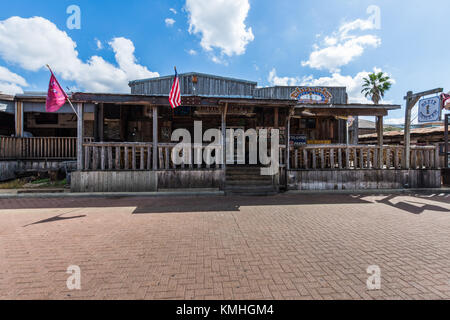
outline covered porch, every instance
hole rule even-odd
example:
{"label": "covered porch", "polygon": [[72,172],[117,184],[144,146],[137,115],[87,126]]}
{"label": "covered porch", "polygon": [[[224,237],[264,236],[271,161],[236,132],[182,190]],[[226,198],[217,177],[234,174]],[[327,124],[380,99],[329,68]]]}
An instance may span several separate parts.
{"label": "covered porch", "polygon": [[[183,107],[172,111],[165,96],[115,95],[76,93],[73,97],[77,104],[79,114],[83,114],[84,104],[96,105],[94,141],[86,141],[84,136],[78,136],[77,171],[74,175],[72,189],[79,192],[84,191],[106,192],[113,191],[157,191],[163,189],[182,189],[201,188],[226,190],[232,179],[229,174],[236,165],[247,168],[248,164],[237,164],[234,153],[227,149],[227,129],[280,129],[279,172],[269,181],[276,189],[299,190],[325,190],[402,188],[407,187],[440,187],[439,165],[436,159],[437,148],[433,147],[411,147],[411,171],[404,170],[404,148],[400,146],[390,146],[383,143],[383,119],[389,111],[400,107],[391,105],[298,105],[293,100],[247,99],[191,96],[183,98]],[[172,131],[185,127],[195,137],[194,121],[202,121],[201,137],[208,129],[219,128],[222,133],[221,139],[212,143],[193,144],[188,152],[189,160],[177,165],[172,161],[172,150],[178,144],[171,141]],[[350,137],[346,119],[350,116],[377,116],[378,140],[377,145],[358,145],[357,134]],[[111,119],[105,119],[105,114],[110,114],[113,108],[119,116],[116,126],[116,141],[112,141],[111,133],[104,128]],[[305,144],[296,144],[292,137],[303,133],[306,137]],[[78,132],[84,132],[81,117],[78,121]],[[196,161],[196,159],[216,159],[216,161]]]}
{"label": "covered porch", "polygon": [[[232,97],[184,95],[182,101],[183,106],[172,111],[166,95],[74,93],[72,99],[81,117],[67,114],[57,117],[64,120],[63,125],[77,136],[43,136],[25,137],[24,130],[33,126],[40,130],[34,134],[45,134],[33,115],[24,116],[24,110],[33,111],[46,101],[41,97],[20,97],[15,103],[17,137],[0,137],[0,165],[28,161],[32,167],[52,168],[63,162],[73,163],[76,171],[72,173],[72,190],[76,192],[153,191],[169,189],[214,189],[227,190],[248,185],[270,186],[270,190],[343,190],[440,187],[439,150],[433,146],[411,146],[410,170],[406,170],[405,148],[401,145],[385,145],[383,139],[383,119],[390,111],[401,107],[393,105],[337,104],[298,104],[296,100],[277,98],[265,89],[255,97]],[[273,177],[260,177],[259,169],[266,166],[261,163],[251,164],[238,162],[240,156],[226,144],[238,137],[226,135],[229,130],[279,130],[279,170]],[[208,129],[220,129],[220,137],[191,145],[183,162],[175,164],[172,158],[172,151],[178,145],[170,139],[176,129],[186,129],[192,137],[199,135],[203,138]],[[358,120],[361,115],[377,117],[377,144],[358,145]],[[248,160],[249,139],[244,139],[247,152],[243,159]],[[355,118],[354,124],[348,128],[347,120],[350,116]],[[201,121],[202,125],[198,131],[193,124]],[[51,126],[57,131],[60,125],[60,121]],[[276,88],[290,93],[292,88]]]}

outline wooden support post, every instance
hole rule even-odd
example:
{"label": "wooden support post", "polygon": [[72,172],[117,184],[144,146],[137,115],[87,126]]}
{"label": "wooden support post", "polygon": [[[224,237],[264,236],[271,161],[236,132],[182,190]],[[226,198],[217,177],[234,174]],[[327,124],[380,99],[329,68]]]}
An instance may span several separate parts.
{"label": "wooden support post", "polygon": [[277,129],[279,128],[279,109],[280,108],[276,107],[274,109],[274,128]]}
{"label": "wooden support post", "polygon": [[158,108],[157,106],[153,106],[153,170],[158,170],[158,130]]}
{"label": "wooden support post", "polygon": [[290,133],[291,119],[289,115],[287,119],[286,130],[286,169],[289,170],[291,169],[290,158]]}
{"label": "wooden support post", "polygon": [[99,142],[99,138],[98,121],[99,106],[100,105],[96,104],[94,106],[94,123],[93,134],[94,142]]}
{"label": "wooden support post", "polygon": [[23,137],[24,133],[24,127],[23,122],[24,120],[23,103],[22,101],[16,101],[15,104],[15,133],[16,137]]}
{"label": "wooden support post", "polygon": [[377,162],[380,169],[383,169],[384,155],[383,149],[384,143],[384,120],[383,116],[378,116],[376,125],[377,131],[377,142],[379,149]]}
{"label": "wooden support post", "polygon": [[291,119],[294,114],[295,110],[295,108],[293,107],[291,107],[288,112],[288,114],[286,120],[286,142],[285,140],[286,146],[286,175],[288,175],[287,170],[288,172],[291,168],[290,157],[290,139],[291,135],[290,131],[291,127]]}
{"label": "wooden support post", "polygon": [[410,159],[410,151],[411,146],[410,141],[411,119],[411,115],[412,109],[416,103],[417,103],[418,99],[412,99],[413,92],[409,91],[407,94],[406,99],[407,100],[406,107],[405,119],[404,138],[405,151],[403,165],[404,169],[405,169],[409,170],[411,166]]}
{"label": "wooden support post", "polygon": [[226,152],[227,154],[226,145],[226,119],[228,108],[228,104],[227,102],[223,108],[221,116],[222,116],[221,120],[222,138],[222,159],[223,163],[222,166],[225,171],[226,169],[226,161],[227,157]]}
{"label": "wooden support post", "polygon": [[444,166],[445,168],[449,168],[449,145],[449,122],[450,114],[447,114],[445,117],[445,135],[444,140],[445,144],[444,149],[445,154],[444,159],[445,161]]}
{"label": "wooden support post", "polygon": [[355,119],[353,127],[354,127],[353,134],[352,144],[357,145],[359,142],[359,117],[355,117]]}
{"label": "wooden support post", "polygon": [[308,152],[306,148],[304,148],[303,151],[303,157],[304,165],[304,169],[309,169],[308,164]]}
{"label": "wooden support post", "polygon": [[122,106],[121,104],[120,109],[120,139],[123,141],[127,141],[128,137],[128,114],[129,106]]}
{"label": "wooden support post", "polygon": [[82,172],[83,168],[83,151],[84,129],[83,123],[84,115],[84,104],[82,103],[78,103],[77,106],[78,119],[77,122],[77,170]]}
{"label": "wooden support post", "polygon": [[104,142],[104,104],[102,103],[101,102],[98,106],[98,122],[97,126],[98,130],[98,137],[100,142]]}

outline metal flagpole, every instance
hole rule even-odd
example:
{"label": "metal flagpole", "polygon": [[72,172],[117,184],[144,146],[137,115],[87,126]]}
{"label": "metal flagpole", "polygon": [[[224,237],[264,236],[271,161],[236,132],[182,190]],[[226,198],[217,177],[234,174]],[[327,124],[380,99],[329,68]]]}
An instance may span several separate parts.
{"label": "metal flagpole", "polygon": [[[69,98],[67,94],[66,93],[66,98],[69,104],[72,108],[77,117],[78,119],[79,117],[79,116],[77,112]],[[54,74],[52,70],[48,64],[46,65],[48,69],[49,69],[53,76]]]}

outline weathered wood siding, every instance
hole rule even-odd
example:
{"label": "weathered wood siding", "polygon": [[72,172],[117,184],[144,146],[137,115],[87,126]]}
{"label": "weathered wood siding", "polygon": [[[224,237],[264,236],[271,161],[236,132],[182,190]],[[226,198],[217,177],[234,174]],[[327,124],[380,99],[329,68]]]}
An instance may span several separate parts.
{"label": "weathered wood siding", "polygon": [[222,188],[222,184],[224,175],[224,170],[168,170],[166,171],[158,171],[158,189],[178,189],[213,188],[215,189]]}
{"label": "weathered wood siding", "polygon": [[184,189],[207,188],[220,188],[223,180],[223,170],[167,170],[165,171],[80,171],[72,173],[71,180],[71,188],[72,192],[154,192],[160,189]]}
{"label": "weathered wood siding", "polygon": [[[291,99],[290,94],[297,88],[296,86],[278,86],[274,87],[259,88],[255,90],[254,95],[255,98],[274,99]],[[332,95],[332,104],[347,104],[347,95],[345,87],[326,87]],[[323,86],[319,88],[324,88]],[[302,87],[298,87],[299,88],[304,88]]]}
{"label": "weathered wood siding", "polygon": [[95,171],[87,172],[79,171],[72,173],[71,179],[71,191],[74,192],[153,192],[157,191],[157,176],[156,172],[148,171],[143,172],[129,171],[121,172],[99,171]]}
{"label": "weathered wood siding", "polygon": [[16,177],[15,174],[18,168],[18,162],[16,161],[4,161],[0,162],[0,182],[1,182],[14,179]]}
{"label": "weathered wood siding", "polygon": [[14,161],[0,161],[0,181],[4,181],[14,179],[16,178],[16,174],[19,174],[27,172],[42,172],[64,170],[72,171],[76,170],[76,162],[66,161],[37,160],[18,160]]}
{"label": "weathered wood siding", "polygon": [[441,188],[441,170],[343,170],[322,170],[294,171],[292,170],[288,172],[288,190],[359,190],[392,189],[419,188]]}
{"label": "weathered wood siding", "polygon": [[[257,83],[248,81],[228,78],[210,75],[193,73],[187,74],[180,74],[181,95],[188,95],[215,96],[234,97],[252,97],[257,84]],[[174,77],[170,76],[144,80],[139,80],[130,82],[131,92],[133,94],[156,95],[169,95],[173,82]],[[197,83],[192,82],[194,77],[197,77]]]}

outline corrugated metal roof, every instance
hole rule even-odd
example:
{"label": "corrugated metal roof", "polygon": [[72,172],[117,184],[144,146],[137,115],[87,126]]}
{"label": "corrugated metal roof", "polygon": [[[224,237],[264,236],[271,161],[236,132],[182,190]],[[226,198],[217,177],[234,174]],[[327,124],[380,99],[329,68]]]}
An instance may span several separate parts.
{"label": "corrugated metal roof", "polygon": [[0,100],[8,101],[12,101],[14,100],[14,96],[13,95],[9,95],[0,93]]}
{"label": "corrugated metal roof", "polygon": [[[194,72],[190,72],[188,73],[183,73],[179,74],[179,78],[180,77],[199,76],[204,77],[219,79],[227,81],[232,81],[245,83],[252,84],[256,86],[257,82],[241,79],[236,78],[219,76],[210,74]],[[167,80],[169,79],[173,81],[174,75],[170,75],[168,76],[156,77],[152,78],[142,79],[130,81],[129,84],[130,86],[139,83],[152,81]]]}

